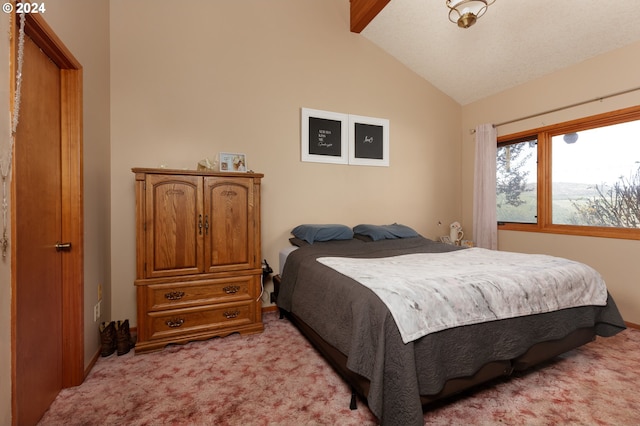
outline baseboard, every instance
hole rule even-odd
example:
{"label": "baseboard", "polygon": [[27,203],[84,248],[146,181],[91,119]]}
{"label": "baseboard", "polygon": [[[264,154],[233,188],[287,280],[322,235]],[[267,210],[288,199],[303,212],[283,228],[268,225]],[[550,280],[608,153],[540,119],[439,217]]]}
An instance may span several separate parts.
{"label": "baseboard", "polygon": [[96,363],[100,356],[100,348],[98,348],[98,349],[92,358],[90,362],[84,371],[84,376],[83,380],[86,379],[86,378]]}
{"label": "baseboard", "polygon": [[628,328],[632,328],[635,329],[640,330],[640,325],[635,323],[627,322],[625,320],[625,324]]}
{"label": "baseboard", "polygon": [[273,312],[278,310],[278,307],[275,305],[269,305],[271,306],[262,307],[262,312],[263,314],[269,312]]}

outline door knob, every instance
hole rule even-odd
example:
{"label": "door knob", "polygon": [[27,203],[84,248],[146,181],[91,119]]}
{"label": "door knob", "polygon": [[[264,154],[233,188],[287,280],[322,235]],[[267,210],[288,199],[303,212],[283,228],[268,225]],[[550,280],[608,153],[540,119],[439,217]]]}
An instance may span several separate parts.
{"label": "door knob", "polygon": [[73,245],[69,242],[63,243],[57,242],[55,245],[56,251],[60,252],[61,251],[70,251],[72,246]]}

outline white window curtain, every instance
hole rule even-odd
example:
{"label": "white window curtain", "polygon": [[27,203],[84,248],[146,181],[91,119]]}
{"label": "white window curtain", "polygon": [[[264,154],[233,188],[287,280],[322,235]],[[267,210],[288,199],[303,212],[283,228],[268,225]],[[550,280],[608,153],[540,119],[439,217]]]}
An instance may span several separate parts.
{"label": "white window curtain", "polygon": [[497,246],[496,177],[497,133],[495,127],[491,124],[483,124],[476,127],[475,136],[475,160],[473,218],[473,236],[475,244],[478,247],[496,250]]}

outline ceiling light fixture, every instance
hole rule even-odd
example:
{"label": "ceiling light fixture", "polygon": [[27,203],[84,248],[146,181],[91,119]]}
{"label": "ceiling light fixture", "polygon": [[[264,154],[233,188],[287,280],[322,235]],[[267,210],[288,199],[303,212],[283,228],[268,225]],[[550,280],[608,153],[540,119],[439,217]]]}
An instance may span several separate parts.
{"label": "ceiling light fixture", "polygon": [[494,0],[446,0],[446,6],[450,9],[449,16],[450,21],[457,24],[460,28],[468,28],[474,24],[480,17],[484,15],[490,5],[496,1]]}

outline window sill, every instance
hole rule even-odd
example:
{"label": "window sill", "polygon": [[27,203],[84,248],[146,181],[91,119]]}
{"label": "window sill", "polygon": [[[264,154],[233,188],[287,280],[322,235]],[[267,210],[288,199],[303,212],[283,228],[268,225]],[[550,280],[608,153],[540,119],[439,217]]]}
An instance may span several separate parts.
{"label": "window sill", "polygon": [[498,225],[498,230],[502,230],[559,234],[577,236],[599,237],[606,238],[634,240],[640,240],[640,229],[615,228],[603,227],[593,227],[566,225],[548,225],[544,226],[539,224],[505,223]]}

